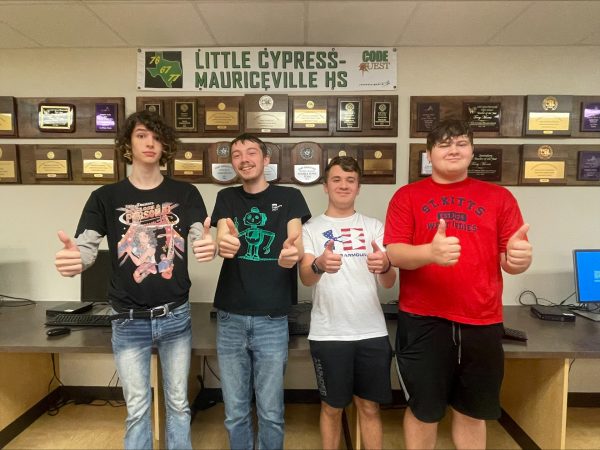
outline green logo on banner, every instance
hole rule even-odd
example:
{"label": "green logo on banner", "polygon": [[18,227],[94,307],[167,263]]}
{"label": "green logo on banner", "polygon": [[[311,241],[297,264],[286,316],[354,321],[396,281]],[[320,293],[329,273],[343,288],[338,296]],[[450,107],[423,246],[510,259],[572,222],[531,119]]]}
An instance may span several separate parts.
{"label": "green logo on banner", "polygon": [[183,74],[181,58],[181,51],[170,51],[168,52],[146,52],[145,59],[145,66],[146,70],[145,83],[146,88],[183,88]]}

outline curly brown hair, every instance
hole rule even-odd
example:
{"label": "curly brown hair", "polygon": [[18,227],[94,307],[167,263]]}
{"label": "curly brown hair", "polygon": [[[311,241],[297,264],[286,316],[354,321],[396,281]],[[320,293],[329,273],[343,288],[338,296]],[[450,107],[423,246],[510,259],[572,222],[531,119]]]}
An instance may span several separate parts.
{"label": "curly brown hair", "polygon": [[180,142],[173,128],[164,122],[164,120],[158,114],[146,111],[140,111],[132,114],[127,118],[124,126],[115,140],[116,150],[122,159],[128,164],[132,164],[131,141],[131,136],[136,125],[140,124],[146,127],[147,129],[156,134],[163,147],[160,164],[164,165],[174,157]]}

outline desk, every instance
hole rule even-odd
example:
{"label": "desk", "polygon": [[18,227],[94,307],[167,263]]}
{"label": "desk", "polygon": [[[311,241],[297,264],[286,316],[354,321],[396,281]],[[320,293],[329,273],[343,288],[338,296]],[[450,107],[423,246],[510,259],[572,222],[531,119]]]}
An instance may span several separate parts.
{"label": "desk", "polygon": [[[502,391],[502,407],[521,428],[542,448],[565,448],[566,419],[569,360],[575,358],[600,358],[600,325],[580,317],[575,323],[541,321],[531,316],[529,309],[517,306],[504,306],[505,326],[528,331],[528,344],[507,342],[504,346],[506,371]],[[0,431],[47,395],[48,382],[53,375],[49,354],[72,353],[111,353],[110,328],[91,328],[58,338],[48,339],[45,333],[45,308],[61,302],[41,302],[36,305],[16,308],[0,308],[0,350],[2,357],[0,368]],[[209,317],[211,305],[207,303],[192,303],[192,324],[193,330],[192,353],[197,356],[215,355],[216,322]],[[310,357],[308,342],[304,337],[292,336],[289,345],[289,357]],[[157,414],[160,404],[155,402],[155,433],[161,429]],[[159,393],[160,387],[155,360],[153,384]],[[395,337],[396,322],[389,322],[390,336]]]}

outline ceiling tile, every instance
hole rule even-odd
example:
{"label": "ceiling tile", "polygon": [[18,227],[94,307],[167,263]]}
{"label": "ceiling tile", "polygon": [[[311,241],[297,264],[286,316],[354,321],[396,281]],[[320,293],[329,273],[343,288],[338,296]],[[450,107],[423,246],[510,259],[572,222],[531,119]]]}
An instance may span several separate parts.
{"label": "ceiling tile", "polygon": [[150,46],[208,46],[215,45],[214,41],[203,25],[202,19],[189,1],[124,1],[98,2],[92,1],[86,3],[89,7],[131,46],[143,47]]}
{"label": "ceiling tile", "polygon": [[370,45],[393,46],[400,32],[405,25],[418,2],[396,2],[374,1],[353,2],[343,1],[309,1],[308,6],[308,42],[312,45],[330,45],[359,46]]}
{"label": "ceiling tile", "polygon": [[578,43],[600,28],[600,2],[594,1],[560,1],[550,2],[533,2],[527,10],[490,41],[490,45],[573,45]]}
{"label": "ceiling tile", "polygon": [[420,2],[408,25],[396,45],[403,46],[482,46],[503,27],[512,20],[527,6],[529,2],[515,1],[504,1],[500,2],[484,1],[451,1],[447,2]]}
{"label": "ceiling tile", "polygon": [[195,2],[204,17],[211,32],[219,46],[285,45],[304,45],[304,9],[303,2],[297,1],[283,1],[279,2],[259,1],[244,2],[240,1],[221,1],[217,2]]}
{"label": "ceiling tile", "polygon": [[100,47],[123,46],[124,42],[86,8],[82,4],[71,2],[53,2],[47,3],[0,4],[0,16],[2,21],[21,33],[29,37],[44,47]]}
{"label": "ceiling tile", "polygon": [[39,47],[39,44],[18,32],[13,29],[6,24],[0,23],[0,48],[6,48],[4,49],[15,48],[32,48]]}

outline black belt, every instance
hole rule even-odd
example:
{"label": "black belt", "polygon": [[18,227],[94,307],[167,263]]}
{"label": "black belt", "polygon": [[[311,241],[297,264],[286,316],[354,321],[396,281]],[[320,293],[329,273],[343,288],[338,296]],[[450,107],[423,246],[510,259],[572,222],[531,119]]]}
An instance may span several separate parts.
{"label": "black belt", "polygon": [[148,309],[142,310],[131,309],[126,312],[121,312],[111,315],[111,320],[118,319],[149,319],[158,318],[166,316],[169,312],[186,303],[188,299],[177,302],[172,302],[152,308]]}

